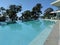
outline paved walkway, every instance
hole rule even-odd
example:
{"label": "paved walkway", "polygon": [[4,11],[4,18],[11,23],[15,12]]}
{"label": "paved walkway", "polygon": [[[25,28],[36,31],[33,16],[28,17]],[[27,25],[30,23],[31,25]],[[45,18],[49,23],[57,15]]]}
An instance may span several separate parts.
{"label": "paved walkway", "polygon": [[59,22],[59,45],[60,45],[60,20]]}
{"label": "paved walkway", "polygon": [[60,45],[60,38],[59,40],[60,36],[60,27],[59,29],[60,25],[60,21],[57,21],[56,25],[54,26],[53,30],[49,36],[44,44],[45,45]]}
{"label": "paved walkway", "polygon": [[[60,45],[60,27],[59,29],[60,25],[60,21],[58,20],[53,28],[51,33],[48,37],[44,44],[45,45]],[[33,45],[41,45],[39,44],[40,40],[39,42],[40,37],[38,37],[37,40],[32,41],[35,43],[30,43]],[[36,44],[36,43],[37,43],[38,44]]]}

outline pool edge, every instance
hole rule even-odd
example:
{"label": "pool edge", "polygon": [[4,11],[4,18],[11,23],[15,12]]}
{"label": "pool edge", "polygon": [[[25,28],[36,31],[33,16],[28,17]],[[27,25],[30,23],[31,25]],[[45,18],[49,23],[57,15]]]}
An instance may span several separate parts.
{"label": "pool edge", "polygon": [[[32,41],[29,45],[44,45],[42,41],[39,40],[44,39],[44,37],[43,39],[44,35],[46,36],[47,33],[50,37],[50,34],[52,30],[49,31],[49,29],[47,30],[46,28],[45,31],[42,32],[33,40]],[[55,20],[51,20],[54,21],[55,21]],[[42,36],[40,35],[43,34]],[[42,20],[44,20],[43,18]],[[56,21],[56,22],[57,22],[58,21]],[[54,27],[54,26],[53,25],[53,27]],[[48,32],[46,32],[46,31],[47,31]],[[47,35],[47,37],[48,37],[48,36]],[[46,40],[45,41],[46,43]],[[42,43],[41,44],[41,42],[42,42]],[[45,32],[45,33],[44,33],[44,32]]]}
{"label": "pool edge", "polygon": [[59,35],[60,30],[59,28],[60,26],[60,20],[58,20],[53,28],[51,33],[44,44],[45,45],[60,45],[59,42],[60,33]]}
{"label": "pool edge", "polygon": [[[60,20],[53,20],[51,21],[56,21],[56,23],[53,28],[51,33],[50,34],[43,45],[58,45],[59,44],[59,40],[60,34],[59,36],[60,29],[59,28],[60,24]],[[35,45],[35,44],[38,45],[41,45],[39,44],[37,44],[35,43],[36,44],[33,43],[36,42],[37,42],[37,40],[35,39],[35,40],[30,43],[29,45]],[[49,19],[44,19],[47,20],[51,20]],[[43,18],[42,20],[44,20]],[[38,42],[38,43],[40,42],[38,41]]]}

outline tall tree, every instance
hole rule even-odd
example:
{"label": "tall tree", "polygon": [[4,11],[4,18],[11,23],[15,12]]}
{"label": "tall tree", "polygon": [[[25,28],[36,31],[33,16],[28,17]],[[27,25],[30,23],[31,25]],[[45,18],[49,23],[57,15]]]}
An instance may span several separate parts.
{"label": "tall tree", "polygon": [[6,10],[6,12],[9,17],[12,21],[13,22],[15,22],[17,19],[17,13],[21,11],[22,9],[22,7],[18,5],[11,5],[10,4],[9,9]]}
{"label": "tall tree", "polygon": [[27,10],[23,12],[21,17],[19,19],[21,20],[22,18],[22,21],[27,21],[32,20],[36,20],[40,17],[38,16],[43,12],[41,11],[42,5],[39,3],[37,3],[32,9],[32,11],[28,10]]}
{"label": "tall tree", "polygon": [[6,9],[4,7],[0,7],[0,13],[1,11],[0,17],[1,15],[0,19],[1,23],[3,20],[3,23],[6,19],[6,17],[4,13],[5,13]]}
{"label": "tall tree", "polygon": [[5,8],[4,7],[0,7],[0,11],[2,16],[5,10]]}
{"label": "tall tree", "polygon": [[27,10],[23,12],[22,15],[22,21],[25,20],[23,21],[27,21],[31,20],[31,11],[29,10]]}
{"label": "tall tree", "polygon": [[41,7],[42,9],[42,5],[39,3],[37,3],[36,6],[35,5],[32,9],[32,18],[36,17],[34,18],[37,19],[38,19],[40,14],[42,14]]}
{"label": "tall tree", "polygon": [[46,17],[50,19],[51,18],[50,13],[50,12],[55,11],[51,8],[47,8],[44,12],[44,17]]}

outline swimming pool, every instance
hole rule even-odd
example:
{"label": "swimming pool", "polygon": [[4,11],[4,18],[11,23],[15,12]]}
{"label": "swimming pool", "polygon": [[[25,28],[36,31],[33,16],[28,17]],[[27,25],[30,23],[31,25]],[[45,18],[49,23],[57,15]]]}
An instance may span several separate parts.
{"label": "swimming pool", "polygon": [[30,42],[39,34],[47,28],[48,30],[52,30],[52,28],[55,23],[54,21],[40,20],[38,20],[36,21],[23,22],[19,22],[15,24],[12,24],[0,26],[0,45],[29,45]]}

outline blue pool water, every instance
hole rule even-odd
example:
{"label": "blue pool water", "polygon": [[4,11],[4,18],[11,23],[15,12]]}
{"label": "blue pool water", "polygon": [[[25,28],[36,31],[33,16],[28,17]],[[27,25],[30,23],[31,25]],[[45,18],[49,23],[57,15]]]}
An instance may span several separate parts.
{"label": "blue pool water", "polygon": [[50,26],[55,24],[55,22],[53,21],[39,20],[35,21],[25,22],[19,22],[15,24],[4,25],[0,25],[0,45],[27,45],[40,33],[46,29],[46,28],[51,29],[51,27]]}

